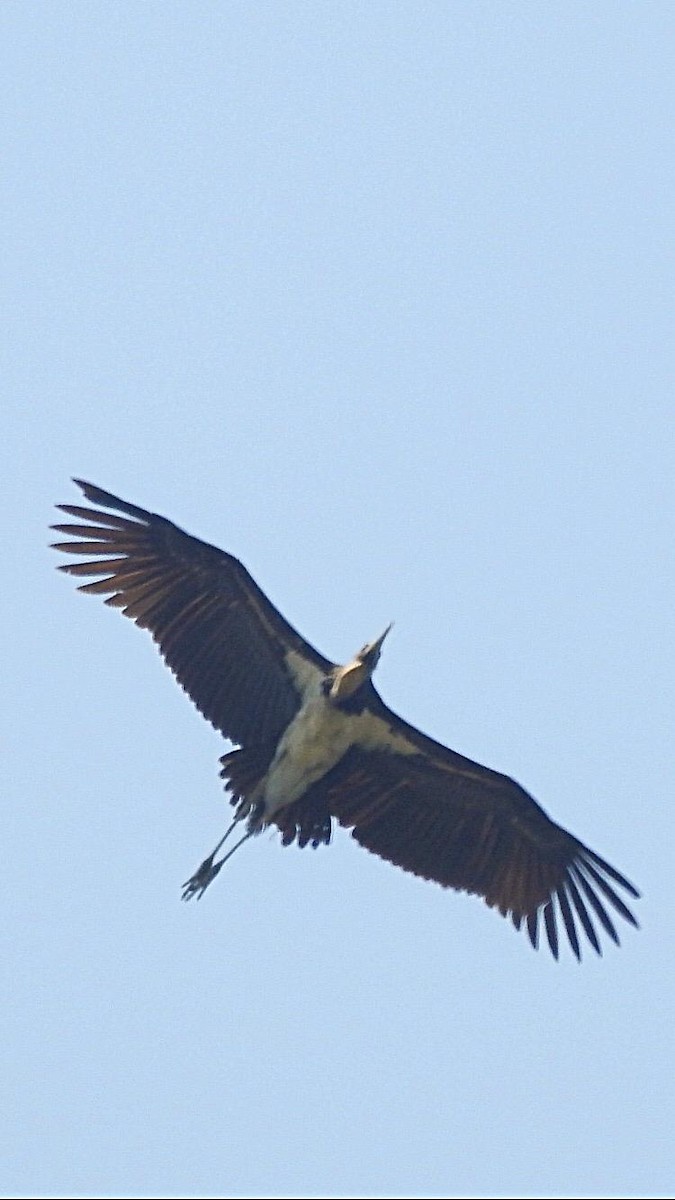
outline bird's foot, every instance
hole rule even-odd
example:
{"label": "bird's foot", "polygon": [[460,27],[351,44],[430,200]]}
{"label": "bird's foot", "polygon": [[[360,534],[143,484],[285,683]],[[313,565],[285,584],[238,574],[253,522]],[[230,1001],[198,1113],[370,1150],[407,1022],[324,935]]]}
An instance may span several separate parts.
{"label": "bird's foot", "polygon": [[221,868],[224,860],[214,864],[215,854],[211,854],[208,858],[204,860],[198,869],[183,886],[182,900],[187,901],[196,895],[199,900],[206,889],[217,875]]}
{"label": "bird's foot", "polygon": [[223,837],[212,852],[202,863],[198,869],[190,879],[184,883],[183,888],[182,899],[186,901],[191,899],[195,894],[199,900],[206,889],[210,885],[226,862],[230,859],[237,849],[262,828],[262,821],[257,814],[259,810],[261,814],[265,809],[255,806],[247,823],[247,831],[219,861],[215,861],[216,856],[234,829],[239,824],[240,818],[237,814]]}

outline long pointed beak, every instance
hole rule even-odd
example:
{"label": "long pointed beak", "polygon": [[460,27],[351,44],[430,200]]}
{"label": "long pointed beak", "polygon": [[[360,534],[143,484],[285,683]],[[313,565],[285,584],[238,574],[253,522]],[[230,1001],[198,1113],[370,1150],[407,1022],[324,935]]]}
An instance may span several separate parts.
{"label": "long pointed beak", "polygon": [[364,662],[372,664],[376,664],[379,658],[383,642],[393,626],[393,622],[391,622],[377,640],[369,645],[367,653],[364,657]]}
{"label": "long pointed beak", "polygon": [[391,622],[384,631],[378,639],[372,644],[371,648],[372,652],[378,652],[380,651],[384,641],[393,626],[394,622]]}

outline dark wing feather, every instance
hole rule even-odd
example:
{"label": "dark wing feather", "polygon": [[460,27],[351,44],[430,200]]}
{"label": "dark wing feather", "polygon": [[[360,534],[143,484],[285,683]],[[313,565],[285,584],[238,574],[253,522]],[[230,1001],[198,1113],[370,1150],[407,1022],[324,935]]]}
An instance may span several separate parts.
{"label": "dark wing feather", "polygon": [[579,933],[583,933],[597,953],[601,953],[594,917],[615,942],[619,940],[607,910],[607,903],[632,925],[637,922],[617,891],[622,888],[633,898],[640,894],[626,878],[547,816],[543,809],[514,781],[453,752],[406,725],[385,708],[376,693],[375,708],[395,737],[411,733],[410,753],[391,750],[354,745],[326,777],[315,785],[304,801],[325,808],[368,850],[412,873],[442,885],[482,896],[488,905],[511,917],[517,929],[524,923],[532,944],[536,949],[541,917],[552,954],[558,957],[559,930],[563,930],[577,959],[581,956]]}
{"label": "dark wing feather", "polygon": [[76,540],[54,544],[59,551],[82,556],[88,561],[69,563],[59,569],[76,576],[103,576],[80,587],[83,592],[108,595],[106,603],[119,608],[140,626],[150,631],[169,667],[204,716],[224,735],[235,742],[275,743],[299,707],[300,695],[284,657],[290,650],[301,656],[309,667],[325,672],[333,665],[305,642],[273,606],[240,562],[230,555],[187,534],[165,518],[128,503],[86,482],[76,480],[89,502],[116,510],[125,516],[69,505],[58,506],[79,522],[53,526]]}

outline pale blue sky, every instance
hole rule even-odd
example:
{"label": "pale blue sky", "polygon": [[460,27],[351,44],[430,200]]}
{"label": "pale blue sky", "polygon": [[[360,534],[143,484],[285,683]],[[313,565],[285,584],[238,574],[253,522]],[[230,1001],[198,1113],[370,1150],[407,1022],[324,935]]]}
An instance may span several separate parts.
{"label": "pale blue sky", "polygon": [[[653,1196],[672,1194],[674,1067],[673,485],[675,6],[665,3],[6,3],[0,7],[3,285],[4,693],[3,1045],[0,1191],[4,1194],[278,1196]],[[517,777],[550,813],[641,886],[640,933],[623,926],[621,948],[556,963],[479,902],[409,877],[365,853],[342,831],[329,849],[299,851],[264,837],[244,848],[198,906],[180,904],[180,886],[216,841],[226,818],[216,765],[224,744],[180,692],[146,636],[55,572],[47,531],[55,502],[77,502],[70,475],[82,475],[238,554],[286,615],[328,655],[342,661],[394,619],[378,672],[379,690],[398,712],[458,750]]]}

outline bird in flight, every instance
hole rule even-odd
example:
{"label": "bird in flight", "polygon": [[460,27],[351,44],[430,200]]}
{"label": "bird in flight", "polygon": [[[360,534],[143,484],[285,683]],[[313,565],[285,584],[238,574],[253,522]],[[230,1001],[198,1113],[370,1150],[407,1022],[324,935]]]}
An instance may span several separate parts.
{"label": "bird in flight", "polygon": [[[600,955],[599,927],[618,944],[614,913],[638,925],[619,891],[637,899],[639,891],[609,863],[552,820],[519,784],[426,736],[388,708],[371,682],[390,626],[343,667],[325,658],[286,621],[237,558],[184,532],[170,520],[129,503],[89,483],[74,480],[94,508],[65,504],[57,506],[77,522],[52,526],[71,540],[55,543],[56,549],[82,558],[59,568],[77,577],[98,576],[78,588],[100,596],[150,632],[169,668],[204,717],[236,747],[220,758],[222,776],[236,813],[224,836],[184,886],[183,898],[201,897],[236,848],[266,827],[277,826],[283,845],[316,846],[329,843],[334,819],[368,850],[411,873],[456,890],[476,894],[526,932],[536,949],[542,927],[554,958],[559,957],[559,931],[564,930],[575,957],[581,958],[580,933]],[[227,854],[221,849],[235,828],[244,832]]]}

